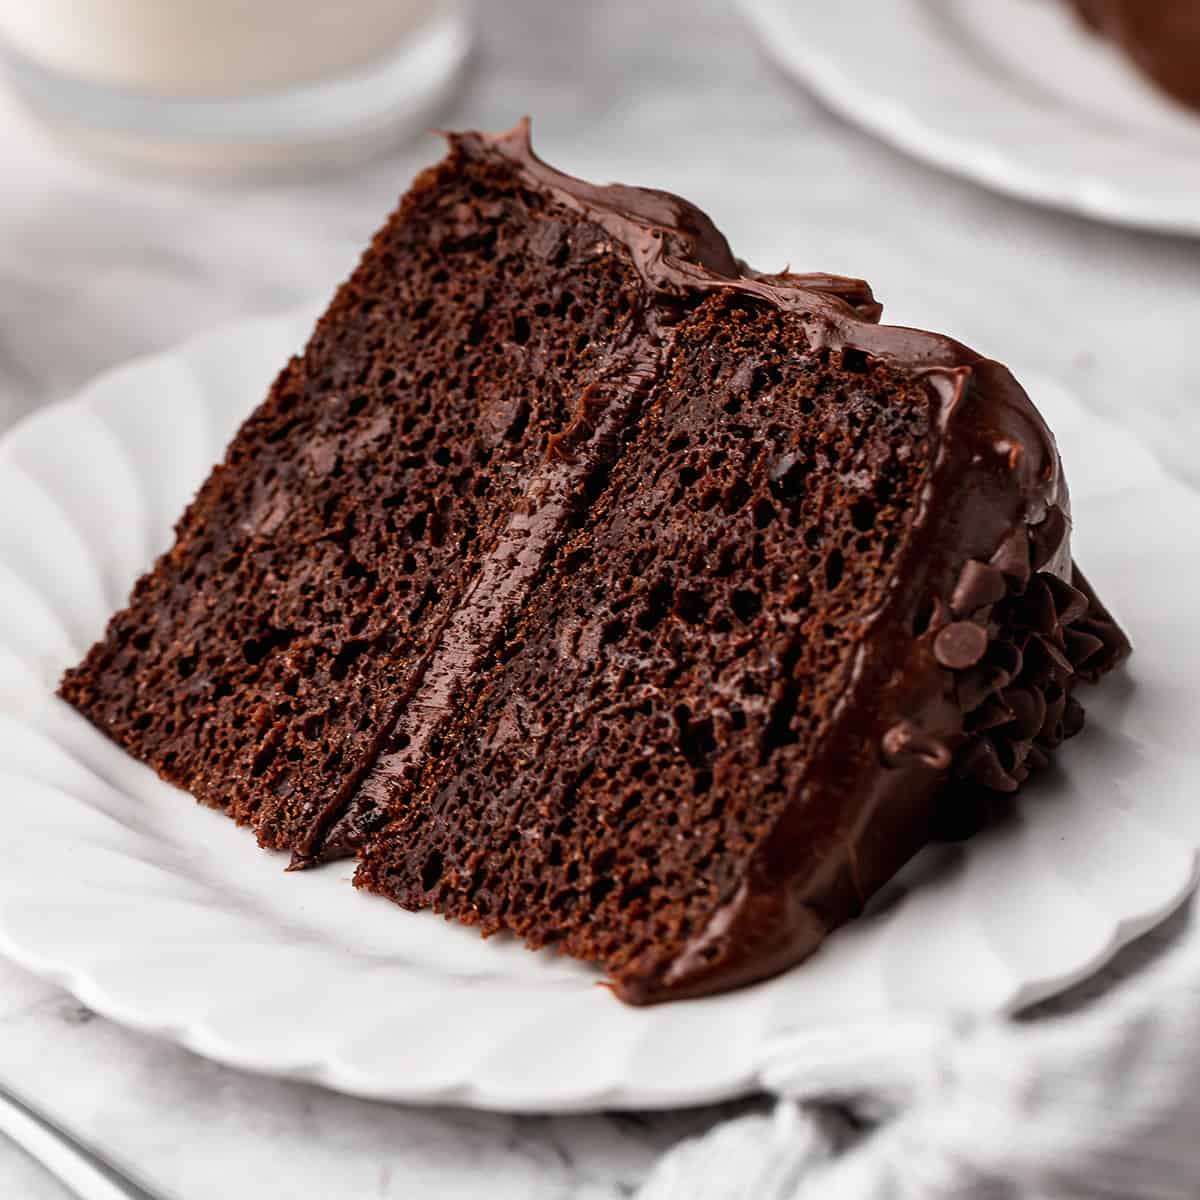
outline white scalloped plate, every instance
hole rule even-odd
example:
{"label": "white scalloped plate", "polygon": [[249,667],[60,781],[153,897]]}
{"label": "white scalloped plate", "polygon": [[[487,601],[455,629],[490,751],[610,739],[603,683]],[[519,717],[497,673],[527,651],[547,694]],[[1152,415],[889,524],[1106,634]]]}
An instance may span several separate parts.
{"label": "white scalloped plate", "polygon": [[752,1090],[764,1040],[775,1033],[891,1015],[1011,1011],[1078,980],[1175,907],[1190,890],[1200,838],[1196,712],[1200,710],[1200,648],[1194,634],[1200,551],[1170,530],[1200,528],[1200,501],[1118,428],[1090,416],[1051,382],[1033,389],[1061,438],[1076,500],[1081,561],[1139,643],[1132,667],[1089,699],[1092,720],[1052,773],[1030,788],[1016,819],[960,847],[931,849],[894,885],[873,916],[841,932],[812,962],[776,980],[729,996],[640,1010],[624,1007],[582,966],[401,910],[352,889],[348,864],[290,876],[241,829],[159,781],[50,695],[61,669],[80,656],[156,551],[168,544],[172,522],[281,362],[304,341],[316,313],[249,322],[103,376],[72,403],[37,413],[0,442],[0,782],[5,845],[0,873],[0,950],[109,1017],[237,1067],[307,1079],[362,1096],[518,1110],[677,1106]]}
{"label": "white scalloped plate", "polygon": [[892,0],[870,4],[793,0],[740,0],[770,55],[840,114],[911,155],[1005,193],[1112,223],[1200,236],[1200,116],[1160,95],[1115,48],[1085,32],[1062,0]]}

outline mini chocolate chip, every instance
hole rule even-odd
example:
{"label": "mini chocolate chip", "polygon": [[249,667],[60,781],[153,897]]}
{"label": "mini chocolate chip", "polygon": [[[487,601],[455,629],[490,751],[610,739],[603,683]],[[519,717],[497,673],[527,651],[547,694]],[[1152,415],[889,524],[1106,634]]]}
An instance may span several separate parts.
{"label": "mini chocolate chip", "polygon": [[804,467],[805,461],[802,456],[797,453],[787,453],[774,457],[770,462],[768,468],[768,477],[771,483],[776,484],[780,483],[787,479],[795,467],[799,466]]}
{"label": "mini chocolate chip", "polygon": [[1027,590],[1022,604],[1021,619],[1028,627],[1041,634],[1052,634],[1058,626],[1058,619],[1052,595],[1043,575],[1033,577]]}
{"label": "mini chocolate chip", "polygon": [[1044,770],[1050,765],[1050,758],[1041,747],[1034,743],[1029,746],[1026,762],[1029,768],[1033,770]]}
{"label": "mini chocolate chip", "polygon": [[547,262],[553,259],[568,245],[568,230],[563,222],[552,220],[543,220],[535,227],[530,239],[530,250]]}
{"label": "mini chocolate chip", "polygon": [[960,759],[960,770],[964,776],[994,791],[1005,793],[1015,792],[1019,784],[1004,767],[992,742],[985,738],[980,738]]}
{"label": "mini chocolate chip", "polygon": [[1082,705],[1072,696],[1067,696],[1062,722],[1064,737],[1069,738],[1075,736],[1083,727],[1085,719],[1085,712]]}
{"label": "mini chocolate chip", "polygon": [[1043,577],[1053,599],[1059,622],[1064,625],[1072,624],[1084,615],[1088,610],[1089,602],[1085,594],[1056,576],[1048,574]]}
{"label": "mini chocolate chip", "polygon": [[1090,681],[1095,682],[1104,674],[1126,658],[1130,652],[1130,645],[1118,628],[1109,620],[1088,617],[1072,628],[1074,633],[1084,633],[1100,640],[1103,648],[1094,656],[1087,660],[1086,666],[1077,669],[1082,676]]}
{"label": "mini chocolate chip", "polygon": [[1072,628],[1064,631],[1064,641],[1067,654],[1077,671],[1083,671],[1087,666],[1104,647],[1102,640],[1090,633]]}
{"label": "mini chocolate chip", "polygon": [[972,732],[979,733],[1008,725],[1014,720],[1015,715],[1012,709],[999,697],[991,694],[982,705],[969,715],[968,727]]}
{"label": "mini chocolate chip", "polygon": [[992,556],[991,565],[997,569],[1020,589],[1027,584],[1031,574],[1029,555],[1029,536],[1026,529],[1023,525],[1006,539]]}
{"label": "mini chocolate chip", "polygon": [[967,715],[978,709],[991,695],[1004,688],[1011,682],[1010,676],[999,668],[983,664],[973,669],[959,674],[956,685],[956,698],[962,712]]}
{"label": "mini chocolate chip", "polygon": [[1000,600],[1005,596],[1007,588],[1003,574],[995,567],[970,559],[961,570],[951,598],[951,608],[956,616],[963,617]]}
{"label": "mini chocolate chip", "polygon": [[1063,741],[1063,718],[1066,706],[1066,696],[1060,687],[1051,694],[1048,688],[1046,714],[1037,742],[1045,749],[1050,750],[1055,748]]}
{"label": "mini chocolate chip", "polygon": [[1020,675],[1023,665],[1023,653],[1021,647],[1011,641],[999,641],[992,644],[989,649],[987,657],[988,665],[997,667],[1013,679]]}
{"label": "mini chocolate chip", "polygon": [[1045,700],[1041,692],[1035,689],[1011,688],[1002,693],[1002,698],[1014,715],[1015,726],[1012,732],[1016,738],[1024,740],[1031,739],[1039,733],[1045,720],[1046,710]]}
{"label": "mini chocolate chip", "polygon": [[985,629],[971,621],[960,621],[947,626],[939,632],[934,642],[933,650],[935,658],[942,666],[955,671],[964,670],[978,663],[988,648],[988,636]]}
{"label": "mini chocolate chip", "polygon": [[740,363],[730,378],[726,386],[727,395],[734,397],[743,397],[749,394],[753,385],[756,366],[754,361],[747,359]]}
{"label": "mini chocolate chip", "polygon": [[1032,639],[1031,645],[1037,645],[1058,671],[1069,677],[1074,673],[1074,668],[1072,663],[1058,643],[1057,639],[1050,636],[1039,635]]}

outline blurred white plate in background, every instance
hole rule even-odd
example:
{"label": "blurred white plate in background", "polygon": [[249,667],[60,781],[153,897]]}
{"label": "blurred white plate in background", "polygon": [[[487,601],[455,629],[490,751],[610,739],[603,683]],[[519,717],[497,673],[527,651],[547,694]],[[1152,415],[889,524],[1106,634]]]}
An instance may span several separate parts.
{"label": "blurred white plate in background", "polygon": [[621,1006],[587,967],[401,909],[352,889],[349,863],[288,876],[284,858],[259,851],[250,833],[164,784],[51,696],[61,669],[79,658],[170,535],[173,521],[282,362],[306,340],[316,311],[244,323],[102,376],[73,402],[37,413],[0,441],[0,795],[4,853],[0,868],[0,951],[67,988],[95,1011],[235,1067],[300,1078],[366,1097],[536,1111],[678,1106],[752,1091],[764,1042],[772,1033],[955,1011],[987,1013],[1014,1010],[1079,980],[1175,907],[1190,890],[1200,832],[1196,716],[1200,708],[1200,656],[1194,598],[1200,591],[1200,548],[1174,531],[1200,528],[1200,497],[1166,475],[1153,457],[1120,428],[1091,416],[1050,381],[1026,380],[1060,438],[1076,503],[1080,561],[1138,644],[1131,667],[1086,698],[1090,724],[1025,796],[1015,818],[962,846],[933,848],[918,858],[867,918],[840,932],[813,961],[770,982],[722,997],[639,1010]]}
{"label": "blurred white plate in background", "polygon": [[1159,94],[1114,47],[1088,34],[1062,0],[886,0],[882,3],[828,3],[821,0],[739,0],[770,54],[835,111],[909,154],[1004,193],[1114,223],[1200,236],[1200,116]]}

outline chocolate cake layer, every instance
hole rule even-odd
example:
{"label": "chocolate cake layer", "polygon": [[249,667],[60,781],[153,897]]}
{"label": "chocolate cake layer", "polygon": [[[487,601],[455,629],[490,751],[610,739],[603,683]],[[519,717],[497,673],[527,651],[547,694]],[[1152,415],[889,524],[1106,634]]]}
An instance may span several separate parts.
{"label": "chocolate cake layer", "polygon": [[936,832],[969,830],[996,796],[1012,793],[1082,721],[1074,683],[1111,667],[1129,646],[1070,562],[1069,505],[1052,436],[1005,369],[941,336],[878,325],[880,309],[860,280],[751,272],[700,210],[666,193],[587,184],[550,169],[532,154],[525,125],[504,136],[453,135],[448,160],[419,178],[327,315],[180,522],[178,539],[62,690],[87,716],[165,776],[255,826],[264,845],[291,848],[297,865],[359,852],[358,884],[491,932],[502,929],[605,966],[622,998],[637,1003],[702,994],[769,975],[807,955]]}

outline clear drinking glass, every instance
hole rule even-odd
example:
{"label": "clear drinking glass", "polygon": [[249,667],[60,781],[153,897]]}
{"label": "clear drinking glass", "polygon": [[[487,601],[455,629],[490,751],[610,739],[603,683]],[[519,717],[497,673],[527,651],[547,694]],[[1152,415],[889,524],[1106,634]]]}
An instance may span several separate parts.
{"label": "clear drinking glass", "polygon": [[10,82],[37,116],[75,144],[93,152],[151,165],[236,170],[337,163],[356,158],[427,123],[454,84],[470,47],[471,0],[0,0],[0,49]]}

